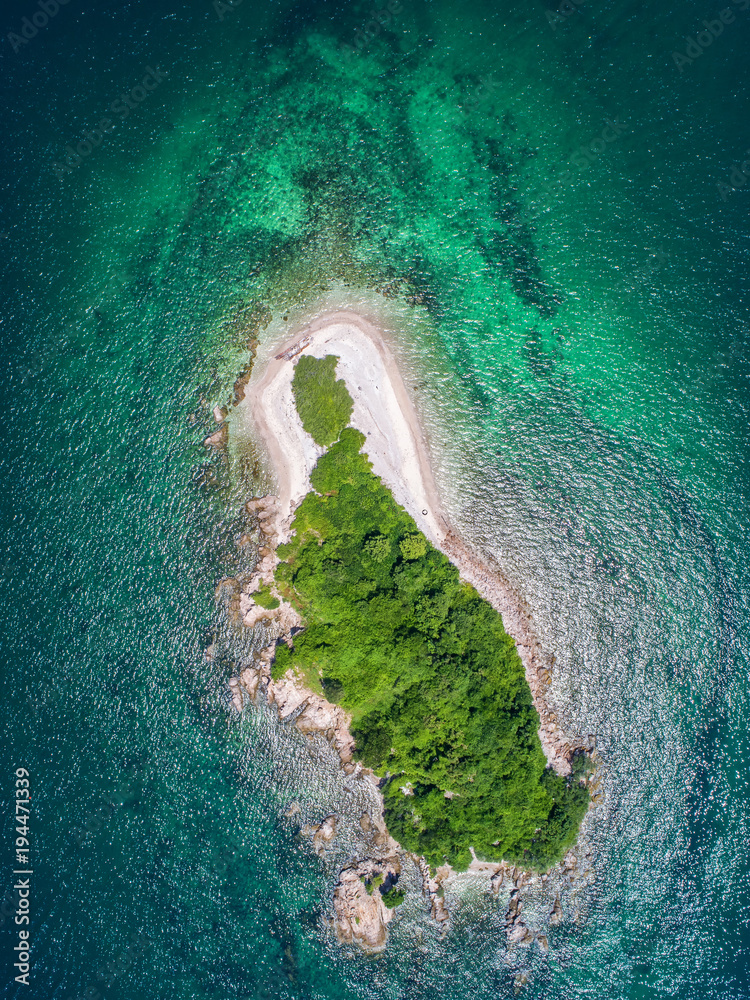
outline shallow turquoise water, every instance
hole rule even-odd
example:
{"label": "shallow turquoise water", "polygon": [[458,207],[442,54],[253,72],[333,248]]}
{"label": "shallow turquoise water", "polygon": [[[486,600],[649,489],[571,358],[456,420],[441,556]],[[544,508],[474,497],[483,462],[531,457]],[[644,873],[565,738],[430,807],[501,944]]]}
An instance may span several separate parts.
{"label": "shallow turquoise water", "polygon": [[[347,56],[370,17],[368,5],[235,7],[130,3],[110,12],[66,5],[16,53],[6,34],[20,30],[23,9],[4,15],[3,265],[4,558],[3,782],[21,765],[32,773],[34,866],[32,987],[8,983],[8,996],[59,997],[477,997],[511,996],[522,973],[525,997],[735,997],[750,995],[748,979],[747,383],[749,358],[747,189],[718,191],[746,155],[748,13],[733,3],[737,19],[681,73],[672,56],[717,12],[694,3],[675,9],[583,2],[553,27],[543,9],[404,3],[387,30]],[[254,484],[252,462],[207,455],[200,443],[248,359],[248,341],[263,311],[292,316],[334,297],[380,307],[398,327],[416,395],[432,433],[446,500],[466,535],[493,554],[529,603],[542,643],[557,658],[550,697],[570,730],[597,735],[605,796],[585,825],[593,882],[565,900],[566,921],[550,933],[550,953],[505,949],[502,907],[479,889],[454,902],[452,932],[441,941],[415,901],[395,926],[388,952],[374,961],[339,951],[323,926],[340,852],[325,863],[313,856],[283,813],[294,798],[310,823],[338,806],[342,789],[324,767],[314,782],[305,743],[259,710],[237,723],[226,706],[227,663],[207,663],[202,652],[218,628],[213,586],[238,568],[239,507]],[[114,127],[61,181],[53,166],[108,114]],[[110,108],[152,68],[165,76],[125,118]],[[9,865],[13,831],[6,812],[2,836]],[[4,961],[14,942],[4,919]]]}

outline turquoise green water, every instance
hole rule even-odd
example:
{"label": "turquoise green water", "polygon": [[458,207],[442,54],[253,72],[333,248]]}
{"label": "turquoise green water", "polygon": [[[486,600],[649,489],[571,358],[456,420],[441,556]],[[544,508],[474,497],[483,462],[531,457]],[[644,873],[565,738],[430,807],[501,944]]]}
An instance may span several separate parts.
{"label": "turquoise green water", "polygon": [[[718,193],[747,148],[747,13],[734,3],[736,20],[681,74],[671,55],[717,14],[713,7],[583,2],[553,28],[541,7],[409,3],[356,55],[346,53],[370,18],[368,5],[275,5],[258,12],[247,1],[220,16],[211,4],[127,4],[108,12],[67,4],[16,53],[8,39],[38,7],[5,12],[2,55],[6,101],[2,177],[4,493],[3,785],[10,800],[15,767],[30,769],[33,808],[32,986],[7,982],[8,997],[163,998],[511,997],[525,973],[524,997],[748,997],[747,415],[748,411],[747,188]],[[351,844],[321,863],[298,835],[300,822],[317,822],[343,799],[341,780],[311,759],[306,744],[259,709],[238,721],[226,704],[227,661],[207,663],[202,652],[218,628],[214,584],[241,566],[239,507],[254,486],[252,463],[206,453],[201,442],[249,357],[248,342],[262,314],[295,315],[330,297],[380,304],[422,370],[411,381],[434,437],[437,467],[451,512],[469,538],[495,556],[529,604],[542,645],[557,657],[550,697],[570,731],[596,734],[605,795],[584,826],[591,884],[563,892],[565,922],[549,931],[550,954],[505,946],[503,905],[478,888],[452,901],[452,929],[442,940],[415,897],[394,926],[388,952],[374,960],[339,950],[324,926],[336,873]],[[53,167],[107,115],[113,127],[69,174]],[[140,84],[149,67],[166,75],[125,118],[110,106]],[[13,824],[4,810],[3,857],[10,889]],[[16,940],[2,906],[3,961]],[[303,806],[297,821],[282,816],[294,798]]]}

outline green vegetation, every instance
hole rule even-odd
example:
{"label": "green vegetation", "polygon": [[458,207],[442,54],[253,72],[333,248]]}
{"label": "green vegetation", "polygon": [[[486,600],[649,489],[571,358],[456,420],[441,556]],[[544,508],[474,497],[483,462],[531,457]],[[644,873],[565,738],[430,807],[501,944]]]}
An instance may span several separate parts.
{"label": "green vegetation", "polygon": [[338,358],[332,354],[320,359],[304,354],[297,363],[293,380],[293,391],[296,405],[304,428],[320,446],[329,446],[338,439],[341,432],[349,423],[353,406],[351,398],[342,379],[336,380],[335,373]]}
{"label": "green vegetation", "polygon": [[392,909],[400,905],[403,901],[405,897],[405,892],[394,887],[384,893],[381,893],[383,902],[387,908]]}
{"label": "green vegetation", "polygon": [[338,441],[321,457],[310,478],[313,488],[296,511],[293,540],[278,549],[277,585],[306,618],[306,630],[296,636],[293,649],[280,645],[273,670],[276,678],[292,667],[306,677],[322,677],[322,690],[351,713],[359,759],[388,780],[384,790],[386,821],[392,836],[435,866],[447,860],[459,870],[470,863],[470,846],[481,856],[545,869],[558,860],[573,842],[588,804],[588,792],[580,781],[584,760],[567,782],[548,768],[538,737],[539,720],[515,645],[505,631],[499,614],[470,586],[461,582],[457,568],[430,544],[376,476],[361,449],[366,437],[353,428],[344,428]]}
{"label": "green vegetation", "polygon": [[368,895],[372,895],[373,891],[380,888],[384,881],[384,878],[382,874],[377,874],[371,879],[367,879],[364,875],[360,877],[365,886]]}
{"label": "green vegetation", "polygon": [[390,876],[387,882],[382,874],[376,874],[370,880],[364,875],[360,876],[361,880],[365,886],[367,893],[371,896],[375,890],[379,890],[384,904],[388,908],[392,909],[400,905],[403,901],[405,897],[405,892],[396,888],[391,882]]}
{"label": "green vegetation", "polygon": [[269,587],[266,585],[260,588],[257,592],[251,595],[255,603],[262,608],[272,610],[278,608],[280,604],[279,600],[271,592]]}

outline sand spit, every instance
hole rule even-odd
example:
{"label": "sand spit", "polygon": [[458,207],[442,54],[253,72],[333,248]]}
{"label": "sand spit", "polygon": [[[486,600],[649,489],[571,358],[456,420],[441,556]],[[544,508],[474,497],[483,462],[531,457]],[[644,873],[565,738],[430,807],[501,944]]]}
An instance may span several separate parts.
{"label": "sand spit", "polygon": [[[322,451],[303,428],[294,403],[292,384],[295,360],[304,353],[319,357],[338,355],[337,375],[344,379],[354,402],[352,424],[368,436],[364,448],[376,473],[433,544],[450,558],[461,574],[502,616],[506,629],[515,640],[541,722],[539,736],[547,759],[558,773],[568,775],[573,754],[582,743],[559,730],[555,713],[548,709],[543,695],[550,682],[550,664],[534,635],[528,612],[500,570],[474,552],[452,527],[439,499],[425,436],[391,348],[382,332],[375,324],[351,311],[322,314],[283,343],[260,350],[238,417],[248,419],[253,438],[265,448],[279,488],[273,525],[279,542],[287,540],[296,507],[310,489],[309,475]],[[264,569],[271,572],[276,559],[269,559]]]}
{"label": "sand spit", "polygon": [[365,449],[376,473],[388,485],[397,501],[409,511],[420,528],[434,544],[451,528],[442,513],[431,470],[429,456],[416,413],[391,350],[380,330],[366,319],[350,311],[323,315],[280,345],[273,346],[274,356],[261,357],[260,349],[240,414],[248,417],[255,440],[265,446],[277,482],[281,511],[289,515],[310,489],[309,475],[323,451],[303,429],[293,400],[292,381],[295,360],[304,353],[320,358],[332,353],[338,356],[337,375],[344,379],[354,402],[352,424],[368,435]]}

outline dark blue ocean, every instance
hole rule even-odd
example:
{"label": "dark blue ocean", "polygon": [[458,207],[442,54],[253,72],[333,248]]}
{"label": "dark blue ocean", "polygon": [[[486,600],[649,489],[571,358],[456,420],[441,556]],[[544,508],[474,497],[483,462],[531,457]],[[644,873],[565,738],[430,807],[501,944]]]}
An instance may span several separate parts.
{"label": "dark blue ocean", "polygon": [[[2,6],[0,189],[2,468],[1,942],[5,996],[33,1000],[277,1000],[547,998],[729,1000],[750,997],[748,906],[750,843],[748,658],[750,282],[750,0],[666,4],[606,0],[497,4],[394,0],[381,9],[365,3],[139,2],[85,6],[85,0],[23,0]],[[337,871],[353,850],[344,837],[322,861],[299,830],[341,807],[342,785],[317,749],[261,706],[238,717],[229,707],[227,681],[242,651],[213,599],[218,581],[243,569],[241,506],[263,482],[251,451],[204,449],[214,406],[228,404],[268,318],[300,317],[326,303],[380,310],[415,363],[408,380],[427,426],[447,507],[470,542],[494,557],[527,603],[543,649],[556,657],[549,697],[564,728],[597,739],[600,790],[582,830],[579,873],[561,888],[564,921],[548,930],[549,952],[506,945],[503,904],[477,882],[447,897],[452,925],[443,938],[415,893],[399,911],[386,953],[371,959],[338,947],[326,923]],[[17,768],[30,772],[30,923],[17,925],[15,782]],[[30,986],[14,980],[20,929],[31,932]],[[219,636],[222,655],[208,662],[203,650]]]}

